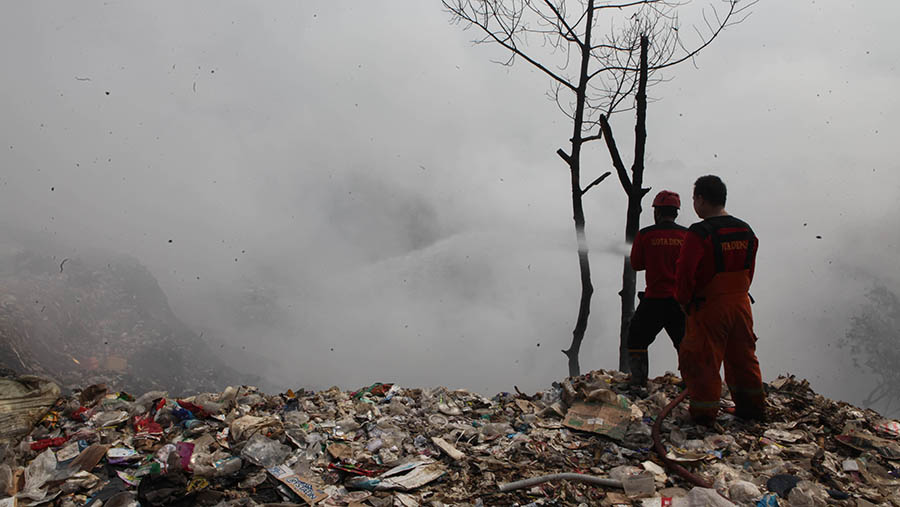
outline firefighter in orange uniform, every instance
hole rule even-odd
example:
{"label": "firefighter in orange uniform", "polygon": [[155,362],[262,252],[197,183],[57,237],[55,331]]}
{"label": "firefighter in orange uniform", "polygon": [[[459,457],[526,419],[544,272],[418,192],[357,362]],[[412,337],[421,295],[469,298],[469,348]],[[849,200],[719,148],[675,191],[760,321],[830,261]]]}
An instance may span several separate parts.
{"label": "firefighter in orange uniform", "polygon": [[630,385],[642,387],[646,385],[649,371],[648,347],[664,327],[677,350],[685,332],[685,316],[679,304],[675,299],[675,275],[676,263],[687,229],[675,223],[680,207],[680,196],[676,193],[664,190],[655,197],[653,203],[655,224],[640,230],[633,242],[630,259],[634,271],[646,270],[646,291],[639,294],[640,301],[629,326],[628,341],[629,363],[631,374]]}
{"label": "firefighter in orange uniform", "polygon": [[698,178],[694,185],[693,200],[694,210],[702,220],[689,228],[677,262],[676,277],[676,298],[683,306],[687,314],[686,334],[679,350],[679,367],[688,390],[691,417],[700,424],[712,424],[718,414],[721,391],[720,369],[724,361],[725,379],[735,405],[735,415],[747,419],[765,420],[765,398],[757,356],[749,290],[754,273],[758,239],[748,224],[725,212],[726,188],[720,177],[709,175]]}

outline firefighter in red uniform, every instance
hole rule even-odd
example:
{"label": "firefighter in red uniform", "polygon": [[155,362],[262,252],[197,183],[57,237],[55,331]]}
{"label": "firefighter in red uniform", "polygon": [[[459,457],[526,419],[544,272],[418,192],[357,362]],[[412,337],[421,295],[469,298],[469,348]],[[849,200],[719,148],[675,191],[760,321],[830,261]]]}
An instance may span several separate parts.
{"label": "firefighter in red uniform", "polygon": [[664,327],[677,351],[685,332],[685,316],[679,304],[675,299],[675,275],[676,263],[687,229],[675,223],[680,207],[680,196],[676,193],[664,190],[655,197],[653,203],[655,224],[640,230],[633,243],[630,260],[634,271],[646,270],[646,291],[639,295],[640,302],[630,323],[628,337],[629,363],[631,374],[630,384],[634,386],[646,386],[649,370],[647,349]]}
{"label": "firefighter in red uniform", "polygon": [[765,398],[757,356],[749,289],[754,273],[758,239],[748,224],[725,212],[726,186],[719,177],[710,175],[698,178],[694,185],[693,200],[694,209],[702,221],[692,225],[689,229],[677,262],[676,279],[676,297],[687,313],[686,335],[679,349],[679,366],[689,394],[691,417],[700,424],[712,424],[717,416],[721,391],[720,369],[724,361],[725,379],[735,405],[735,415],[747,419],[764,420]]}

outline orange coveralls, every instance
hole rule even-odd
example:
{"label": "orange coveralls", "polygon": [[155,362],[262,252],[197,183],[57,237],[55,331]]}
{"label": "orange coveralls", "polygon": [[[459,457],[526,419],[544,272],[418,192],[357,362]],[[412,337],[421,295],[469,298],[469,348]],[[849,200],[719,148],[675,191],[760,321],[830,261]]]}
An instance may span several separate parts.
{"label": "orange coveralls", "polygon": [[709,218],[690,227],[676,265],[676,298],[687,311],[686,333],[679,349],[679,367],[688,390],[691,416],[700,422],[712,422],[718,413],[721,388],[720,369],[724,361],[726,382],[735,405],[735,412],[739,417],[760,419],[764,417],[765,398],[757,355],[749,289],[754,273],[758,240],[749,225],[735,217],[723,216]]}

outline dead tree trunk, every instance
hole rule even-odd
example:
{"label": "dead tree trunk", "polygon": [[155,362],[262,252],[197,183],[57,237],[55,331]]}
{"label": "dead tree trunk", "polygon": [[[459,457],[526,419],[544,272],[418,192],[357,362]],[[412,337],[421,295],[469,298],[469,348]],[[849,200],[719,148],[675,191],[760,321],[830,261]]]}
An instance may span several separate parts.
{"label": "dead tree trunk", "polygon": [[[628,196],[628,204],[625,233],[626,243],[632,244],[639,230],[642,198],[650,190],[642,188],[647,131],[646,133],[646,120],[647,98],[646,91],[648,75],[648,40],[647,36],[641,36],[641,43],[639,84],[636,99],[635,152],[632,168],[632,173],[630,189],[626,189]],[[629,255],[624,258],[623,277],[623,286],[620,293],[622,300],[619,364],[620,371],[629,372],[630,368],[628,358],[628,337],[631,320],[635,310],[636,274],[630,263]]]}
{"label": "dead tree trunk", "polygon": [[[642,197],[650,190],[642,187],[643,182],[644,160],[646,141],[646,112],[647,104],[646,91],[648,76],[648,38],[642,35],[641,40],[638,90],[636,97],[635,156],[629,177],[618,149],[609,122],[605,115],[600,115],[599,120],[602,133],[621,184],[628,198],[625,233],[626,242],[631,245],[639,229]],[[630,322],[633,315],[636,286],[636,274],[631,266],[629,257],[627,254],[623,263],[622,289],[619,293],[622,305],[620,334],[619,371],[629,372],[627,342]]]}
{"label": "dead tree trunk", "polygon": [[585,99],[588,79],[588,69],[590,58],[591,31],[594,11],[593,6],[595,0],[589,0],[586,12],[587,17],[579,73],[579,81],[576,91],[576,106],[573,124],[573,135],[571,139],[571,152],[568,156],[559,151],[560,156],[568,163],[570,169],[572,202],[577,244],[581,287],[581,291],[578,314],[570,347],[562,351],[568,358],[569,376],[580,376],[579,352],[587,327],[593,290],[591,278],[589,255],[585,232],[585,221],[582,196],[586,190],[582,189],[580,181],[580,158],[583,141],[583,130]]}

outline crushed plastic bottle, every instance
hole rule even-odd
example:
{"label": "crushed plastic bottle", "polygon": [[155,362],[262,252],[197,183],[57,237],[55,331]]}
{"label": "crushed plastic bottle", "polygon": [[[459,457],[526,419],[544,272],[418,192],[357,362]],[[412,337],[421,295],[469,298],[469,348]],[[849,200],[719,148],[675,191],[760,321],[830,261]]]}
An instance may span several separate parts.
{"label": "crushed plastic bottle", "polygon": [[215,471],[214,475],[217,477],[231,476],[238,472],[241,468],[243,463],[241,459],[237,457],[232,456],[230,457],[218,460],[213,463],[213,467]]}

